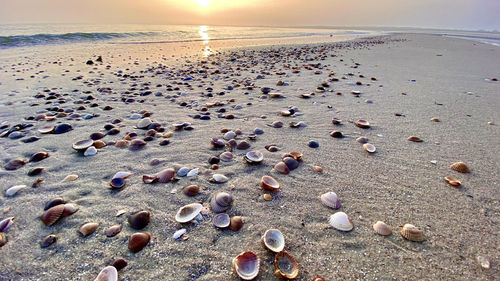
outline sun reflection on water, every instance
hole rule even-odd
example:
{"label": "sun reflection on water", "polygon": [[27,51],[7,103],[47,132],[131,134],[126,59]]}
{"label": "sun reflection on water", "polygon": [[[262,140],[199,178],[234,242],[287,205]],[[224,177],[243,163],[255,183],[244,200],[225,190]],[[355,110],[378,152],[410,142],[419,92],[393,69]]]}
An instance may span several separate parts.
{"label": "sun reflection on water", "polygon": [[203,56],[206,57],[210,56],[212,53],[212,51],[209,45],[210,38],[208,34],[208,26],[200,26],[198,32],[202,40],[202,45],[204,46],[202,50]]}

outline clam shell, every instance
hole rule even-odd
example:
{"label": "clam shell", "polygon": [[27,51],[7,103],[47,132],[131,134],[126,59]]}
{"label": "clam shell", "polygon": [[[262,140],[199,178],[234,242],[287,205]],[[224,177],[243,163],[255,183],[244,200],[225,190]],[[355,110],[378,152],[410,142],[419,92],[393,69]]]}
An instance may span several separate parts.
{"label": "clam shell", "polygon": [[128,265],[127,261],[122,258],[119,258],[114,261],[113,260],[112,266],[116,268],[117,270],[118,271],[119,271],[124,268]]}
{"label": "clam shell", "polygon": [[4,246],[7,242],[7,236],[2,232],[0,232],[0,247]]}
{"label": "clam shell", "polygon": [[100,225],[97,223],[87,223],[83,225],[79,228],[79,232],[84,236],[87,236],[95,232],[97,228]]}
{"label": "clam shell", "polygon": [[280,186],[279,182],[270,176],[264,176],[261,178],[260,185],[263,189],[273,190],[276,190],[280,188]]}
{"label": "clam shell", "polygon": [[333,131],[329,133],[331,134],[330,135],[334,138],[343,138],[343,134],[339,131]]}
{"label": "clam shell", "polygon": [[384,236],[388,236],[392,234],[392,230],[391,229],[388,225],[381,221],[377,221],[373,226],[374,231],[378,234]]}
{"label": "clam shell", "polygon": [[93,146],[98,149],[102,148],[108,145],[104,142],[100,140],[96,140],[98,141],[94,141]]}
{"label": "clam shell", "polygon": [[220,213],[225,211],[230,208],[230,207],[232,203],[233,199],[231,195],[225,192],[217,192],[211,199],[210,204],[212,211],[216,213]]}
{"label": "clam shell", "polygon": [[228,178],[225,176],[221,174],[215,174],[212,176],[212,180],[217,183],[224,183],[228,181]]}
{"label": "clam shell", "polygon": [[77,179],[78,179],[79,176],[74,174],[72,174],[67,176],[61,181],[64,182],[68,182],[73,181]]}
{"label": "clam shell", "polygon": [[45,208],[44,206],[44,211],[45,211],[57,205],[64,204],[66,203],[65,199],[61,198],[62,197],[58,197],[53,199],[52,199],[46,203]]}
{"label": "clam shell", "polygon": [[150,184],[158,182],[159,178],[156,176],[147,175],[143,175],[142,179],[144,184]]}
{"label": "clam shell", "polygon": [[167,183],[171,181],[175,178],[175,170],[170,168],[168,168],[161,171],[157,174],[158,180],[161,183]]}
{"label": "clam shell", "polygon": [[293,170],[299,167],[299,162],[293,158],[291,157],[285,157],[283,160],[283,161],[285,164],[289,169],[289,170]]}
{"label": "clam shell", "polygon": [[370,127],[370,123],[366,120],[363,120],[361,119],[357,121],[356,120],[355,124],[357,127],[364,128],[368,128]]}
{"label": "clam shell", "polygon": [[26,162],[24,160],[20,159],[15,159],[11,160],[4,166],[5,170],[16,170],[20,168],[26,164]]}
{"label": "clam shell", "polygon": [[138,211],[129,216],[128,221],[131,227],[138,230],[142,229],[148,225],[150,221],[150,212],[148,211]]}
{"label": "clam shell", "polygon": [[266,246],[265,247],[274,252],[279,252],[283,250],[285,245],[285,240],[283,235],[279,230],[275,229],[268,229],[264,234],[261,239],[262,243]]}
{"label": "clam shell", "polygon": [[220,160],[227,162],[232,160],[233,158],[233,154],[231,152],[227,151],[228,152],[225,152],[220,155],[219,156]]}
{"label": "clam shell", "polygon": [[17,194],[20,190],[25,188],[28,186],[24,185],[16,185],[9,188],[5,191],[5,195],[8,197],[12,197]]}
{"label": "clam shell", "polygon": [[463,173],[468,173],[470,171],[466,164],[463,162],[457,162],[455,163],[454,163],[449,167],[453,170]]}
{"label": "clam shell", "polygon": [[401,230],[401,235],[406,239],[410,241],[417,242],[422,242],[424,239],[423,235],[423,231],[417,227],[411,224],[405,224]]}
{"label": "clam shell", "polygon": [[38,129],[38,131],[39,133],[44,134],[48,134],[53,132],[54,130],[54,126],[45,126]]}
{"label": "clam shell", "polygon": [[241,141],[241,142],[237,144],[236,148],[240,150],[245,150],[249,148],[250,148],[250,144],[246,141]]}
{"label": "clam shell", "polygon": [[188,231],[184,228],[183,228],[178,230],[173,234],[172,238],[174,239],[178,239]]}
{"label": "clam shell", "polygon": [[369,143],[365,143],[363,146],[363,149],[368,152],[370,153],[374,153],[376,151],[376,147],[373,145]]}
{"label": "clam shell", "polygon": [[186,176],[190,170],[188,167],[184,167],[180,168],[177,172],[177,176],[182,177]]}
{"label": "clam shell", "polygon": [[0,221],[0,232],[7,232],[9,228],[10,228],[14,221],[14,217],[9,217]]}
{"label": "clam shell", "polygon": [[199,168],[195,168],[195,169],[190,170],[187,174],[186,176],[188,177],[192,177],[198,175],[199,171]]}
{"label": "clam shell", "polygon": [[142,129],[146,129],[152,122],[153,121],[149,118],[148,117],[144,118],[138,121],[137,126],[136,124],[137,128]]}
{"label": "clam shell", "polygon": [[368,143],[369,139],[366,137],[358,137],[356,140],[357,142],[363,144]]}
{"label": "clam shell", "polygon": [[127,140],[119,140],[115,143],[115,147],[124,147],[128,145],[128,144]]}
{"label": "clam shell", "polygon": [[453,186],[457,187],[461,185],[461,182],[458,180],[452,177],[446,176],[448,177],[444,177],[444,180],[449,184]]}
{"label": "clam shell", "polygon": [[130,144],[129,149],[133,151],[138,150],[142,148],[148,144],[144,141],[140,139],[135,139],[130,142]]}
{"label": "clam shell", "polygon": [[134,253],[141,251],[144,247],[148,245],[151,239],[151,237],[149,233],[145,232],[138,232],[133,234],[132,234],[129,239],[128,246],[129,250]]}
{"label": "clam shell", "polygon": [[109,183],[112,189],[120,189],[124,187],[126,183],[124,179],[122,178],[113,178]]}
{"label": "clam shell", "polygon": [[119,178],[124,179],[128,178],[128,177],[133,174],[132,173],[124,171],[122,171],[115,173],[115,175],[111,178],[114,179]]}
{"label": "clam shell", "polygon": [[183,189],[184,194],[188,196],[195,196],[199,193],[200,189],[199,186],[195,185],[188,185],[190,186],[185,186]]}
{"label": "clam shell", "polygon": [[116,281],[118,280],[118,276],[117,269],[113,266],[108,266],[101,270],[101,271],[98,275],[94,281]]}
{"label": "clam shell", "polygon": [[408,139],[408,141],[417,142],[422,142],[424,141],[420,138],[415,136],[410,136]]}
{"label": "clam shell", "polygon": [[75,204],[69,203],[63,204],[64,208],[63,212],[62,217],[66,217],[71,215],[78,211],[79,209]]}
{"label": "clam shell", "polygon": [[57,240],[57,236],[52,234],[44,237],[40,243],[41,248],[45,248],[50,246],[56,242]]}
{"label": "clam shell", "polygon": [[236,133],[233,131],[229,131],[225,133],[223,138],[226,140],[228,140],[232,139],[236,137]]}
{"label": "clam shell", "polygon": [[49,153],[45,152],[37,152],[30,157],[29,162],[38,162],[44,159],[49,157],[50,155]]}
{"label": "clam shell", "polygon": [[201,211],[203,207],[201,204],[197,203],[191,203],[180,208],[177,213],[175,217],[175,220],[180,223],[186,223],[194,219]]}
{"label": "clam shell", "polygon": [[66,206],[61,204],[50,208],[43,213],[41,217],[42,222],[47,226],[51,226],[52,225],[56,222],[62,217],[65,207],[63,206]]}
{"label": "clam shell", "polygon": [[298,264],[294,258],[294,257],[285,251],[280,251],[282,252],[277,253],[274,260],[274,265],[275,275],[278,277],[289,279],[294,279],[298,276],[299,272],[299,269]]}
{"label": "clam shell", "polygon": [[225,143],[224,141],[217,138],[212,138],[211,143],[214,148],[221,148],[225,147]]}
{"label": "clam shell", "polygon": [[286,164],[283,162],[281,161],[277,163],[274,167],[275,170],[282,174],[289,174],[290,170]]}
{"label": "clam shell", "polygon": [[332,124],[337,125],[341,124],[342,122],[342,120],[338,118],[334,118],[336,117],[332,118]]}
{"label": "clam shell", "polygon": [[243,217],[239,216],[233,216],[235,217],[231,217],[229,227],[232,231],[239,231],[243,226],[244,222]]}
{"label": "clam shell", "polygon": [[353,229],[353,225],[351,221],[348,217],[346,213],[342,212],[338,212],[330,216],[329,221],[329,222],[332,226],[338,230],[343,231],[350,231]]}
{"label": "clam shell", "polygon": [[85,150],[94,144],[94,141],[91,139],[85,139],[87,140],[83,140],[73,143],[72,148],[75,150],[79,151],[83,151]]}
{"label": "clam shell", "polygon": [[234,270],[241,279],[246,280],[251,280],[255,278],[259,273],[260,264],[260,260],[256,254],[250,251],[240,253],[240,254],[234,258],[232,262]]}
{"label": "clam shell", "polygon": [[92,147],[87,148],[84,153],[84,156],[88,157],[89,156],[93,156],[97,154],[97,150],[94,146],[90,146]]}
{"label": "clam shell", "polygon": [[[291,157],[297,161],[300,161],[302,159],[303,153],[299,152],[289,152],[286,157],[287,157]],[[285,158],[285,157],[281,157],[284,158]]]}
{"label": "clam shell", "polygon": [[334,192],[329,192],[322,194],[320,197],[320,199],[323,204],[324,205],[333,209],[339,209],[341,206],[340,201],[338,198],[337,194]]}
{"label": "clam shell", "polygon": [[216,227],[221,228],[225,228],[229,226],[230,224],[230,218],[228,214],[224,213],[220,213],[220,214],[215,215],[213,219],[213,223]]}
{"label": "clam shell", "polygon": [[116,224],[106,229],[105,232],[104,232],[107,237],[113,237],[117,235],[117,234],[121,232],[121,226],[120,224]]}
{"label": "clam shell", "polygon": [[245,154],[245,160],[249,163],[258,163],[262,162],[264,158],[263,154],[259,151],[251,151]]}

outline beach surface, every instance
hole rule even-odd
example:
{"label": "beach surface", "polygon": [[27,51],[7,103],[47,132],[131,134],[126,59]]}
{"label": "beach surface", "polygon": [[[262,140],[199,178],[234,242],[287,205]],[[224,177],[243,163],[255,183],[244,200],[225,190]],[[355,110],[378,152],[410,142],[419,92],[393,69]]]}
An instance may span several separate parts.
{"label": "beach surface", "polygon": [[[7,241],[0,249],[0,280],[93,280],[102,269],[121,257],[129,264],[119,272],[119,280],[239,280],[231,262],[240,252],[251,251],[260,257],[260,273],[254,280],[274,280],[274,254],[262,245],[261,236],[269,229],[279,229],[285,237],[285,250],[295,258],[301,271],[296,279],[309,281],[319,276],[327,280],[498,280],[500,273],[500,198],[499,185],[500,141],[500,47],[468,40],[433,35],[402,33],[342,42],[323,42],[329,38],[304,42],[288,38],[254,42],[210,42],[210,50],[201,42],[181,44],[125,44],[50,46],[14,51],[0,50],[0,123],[4,132],[17,124],[33,125],[0,139],[0,220],[14,216],[14,222],[4,234]],[[218,192],[231,193],[233,201],[226,214],[243,217],[244,225],[239,231],[215,228],[209,199]],[[46,203],[57,196],[78,207],[78,211],[47,227],[40,218]],[[153,175],[166,168],[182,168],[199,169],[197,175],[165,183],[143,184],[143,175]],[[108,146],[97,149],[97,155],[87,157],[71,148],[73,143],[89,138],[92,133],[106,134],[101,140]],[[225,130],[241,131],[235,141],[251,144],[249,149],[213,148],[211,139],[223,139]],[[174,217],[181,206],[199,201],[203,206],[202,214],[189,223],[178,223]],[[272,168],[289,152],[302,152],[298,167],[285,176]],[[339,211],[346,212],[355,228],[348,232],[339,231],[329,224],[329,216]],[[129,237],[135,232],[149,232],[152,241],[135,254],[128,250]],[[402,226],[409,223],[423,230],[424,242],[410,242],[399,234]],[[128,216],[141,210],[150,211],[150,223],[139,231],[130,226]],[[36,152],[49,152],[49,157],[37,162],[29,162],[15,170],[4,169],[12,159],[28,160]],[[321,204],[320,195],[332,191],[337,194],[342,206],[336,211]],[[122,139],[144,139],[148,133],[152,136],[139,150],[114,145]],[[119,171],[131,172],[122,190],[110,189],[109,181]],[[264,190],[258,185],[263,175],[273,176],[281,185],[278,191]],[[62,134],[40,134],[39,128],[67,123],[73,129]],[[161,127],[156,133],[137,128],[140,118],[147,116]],[[376,235],[371,225],[381,220],[392,228],[392,236]],[[262,151],[265,160],[253,165],[243,160],[248,151]],[[99,224],[95,232],[85,237],[79,231],[80,226],[90,222]],[[232,150],[233,160],[219,162],[217,170],[212,164],[224,150]],[[192,198],[183,194],[183,186],[198,185],[201,192]],[[462,174],[450,168],[451,163],[465,162],[471,172]],[[356,139],[364,136],[377,150],[369,154]],[[106,228],[120,223],[122,231],[112,238],[105,235]],[[42,249],[41,240],[52,233],[58,241]],[[209,181],[215,173],[229,178],[224,184]],[[6,190],[16,185],[27,185],[12,196],[6,196]],[[370,121],[371,127],[363,130],[354,124],[361,119]],[[174,124],[186,122],[193,130],[176,130]],[[104,125],[113,123],[120,133],[111,135]],[[458,188],[443,179],[448,176],[462,181]],[[187,232],[178,240],[171,236],[183,227]],[[35,167],[44,167],[39,175],[27,176]],[[332,138],[331,131],[341,131],[343,138]],[[292,108],[295,115],[283,116],[281,112]],[[78,175],[76,180],[63,182],[65,176]],[[424,142],[408,141],[409,136],[420,137]],[[291,127],[289,123],[302,121],[305,126]],[[341,125],[332,125],[332,118],[342,119]],[[277,121],[284,123],[280,129],[270,125]],[[270,144],[278,148],[275,153],[266,149]],[[310,141],[317,141],[318,148],[308,147]],[[258,127],[264,133],[251,136]]]}

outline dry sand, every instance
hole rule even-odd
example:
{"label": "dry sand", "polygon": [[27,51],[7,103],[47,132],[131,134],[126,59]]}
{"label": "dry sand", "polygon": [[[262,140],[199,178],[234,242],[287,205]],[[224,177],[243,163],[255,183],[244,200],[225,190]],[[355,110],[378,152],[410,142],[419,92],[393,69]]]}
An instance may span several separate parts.
{"label": "dry sand", "polygon": [[[24,122],[35,125],[22,131],[25,135],[42,137],[38,141],[26,144],[17,139],[0,138],[2,166],[10,159],[26,158],[38,151],[50,152],[50,157],[38,163],[30,163],[15,171],[0,170],[0,213],[0,218],[15,217],[14,225],[7,231],[8,242],[0,250],[0,280],[93,280],[102,268],[121,256],[129,265],[119,272],[119,280],[239,280],[231,266],[232,258],[244,251],[254,251],[261,259],[260,275],[254,280],[274,280],[273,255],[262,246],[259,238],[269,228],[281,229],[286,239],[286,250],[297,259],[301,271],[297,280],[312,280],[317,274],[327,280],[498,280],[500,263],[499,127],[488,122],[500,123],[500,83],[489,79],[500,78],[500,48],[465,40],[418,34],[398,34],[372,39],[360,39],[356,42],[228,49],[207,58],[183,55],[182,50],[200,50],[199,46],[181,47],[175,52],[160,44],[146,45],[45,49],[31,55],[4,55],[0,65],[1,94],[0,121],[13,125]],[[104,130],[104,125],[118,118],[122,120],[119,135],[105,137],[103,141],[118,141],[128,132],[137,132],[142,139],[146,131],[134,128],[137,122],[127,117],[142,110],[152,112],[151,118],[170,131],[175,122],[190,122],[195,130],[175,132],[167,146],[159,146],[160,138],[149,142],[145,148],[137,151],[109,146],[99,149],[96,156],[82,157],[71,148],[72,143]],[[215,229],[211,212],[195,223],[179,224],[173,219],[180,206],[199,201],[208,206],[209,197],[219,190],[233,194],[234,204],[227,214],[243,216],[246,222],[239,232]],[[264,129],[249,149],[264,152],[264,163],[251,166],[243,162],[244,150],[234,150],[234,161],[221,163],[217,171],[211,170],[207,159],[224,151],[211,149],[210,138],[222,136],[220,129],[242,129],[244,140],[256,127]],[[88,120],[27,121],[23,119],[53,106],[33,97],[47,88],[69,100],[61,108],[79,107],[72,102],[90,94],[100,106],[76,112],[100,115]],[[135,255],[127,249],[128,237],[136,231],[127,224],[128,214],[141,210],[151,211],[151,222],[144,230],[152,234],[152,242]],[[328,217],[336,211],[321,205],[319,195],[329,191],[336,192],[354,225],[352,232],[340,232],[328,225]],[[79,211],[50,227],[43,225],[40,216],[47,201],[58,196],[78,205]],[[200,169],[199,176],[170,183],[142,184],[142,175],[155,173],[167,167],[178,169],[183,166]],[[217,118],[219,107],[208,108],[212,119],[207,121],[192,118],[199,110],[180,106],[181,102],[204,104],[231,99],[235,101],[222,107],[236,119]],[[284,152],[301,151],[304,155],[299,168],[285,176],[272,169]],[[265,201],[258,181],[264,175],[271,175],[281,183],[280,191],[272,193],[273,201]],[[398,232],[406,222],[424,229],[425,242],[408,242]],[[62,135],[40,135],[36,129],[56,122],[68,122],[75,129]],[[119,170],[133,173],[124,189],[117,192],[109,189],[108,181]],[[330,82],[330,89],[309,99],[298,98],[300,94],[313,92],[320,83],[333,77],[339,78],[340,82]],[[393,235],[385,238],[372,232],[372,224],[381,219],[393,228]],[[126,90],[132,95],[145,92],[148,81],[152,95],[135,97],[137,102],[126,104],[119,99]],[[97,232],[83,238],[77,231],[86,222],[99,222]],[[369,155],[355,139],[364,135],[378,148],[376,153]],[[196,184],[204,188],[199,196],[191,198],[182,194],[182,186]],[[263,99],[260,87],[270,87],[287,97],[283,99]],[[461,174],[448,168],[455,161],[463,161],[471,168],[471,173]],[[104,236],[104,229],[116,223],[122,224],[122,231],[112,239]],[[299,108],[301,117],[281,117],[278,112],[292,105]],[[49,234],[58,235],[57,243],[47,248],[40,248],[40,239]],[[4,190],[19,184],[29,185],[13,197],[4,197]],[[222,173],[230,179],[224,184],[209,183],[213,173]],[[187,228],[188,240],[178,241],[171,237],[180,228]],[[451,187],[442,179],[450,175],[462,181],[460,188]],[[227,85],[242,84],[241,80],[256,84],[253,91],[239,86],[227,91]],[[359,129],[351,121],[367,119],[373,126],[369,129]],[[29,168],[45,166],[41,176],[28,178]],[[491,269],[483,269],[476,260],[479,254],[491,262]],[[84,65],[94,55],[103,55],[104,64]],[[290,121],[305,121],[307,128],[289,128]],[[72,183],[60,183],[70,173],[80,177]],[[321,62],[319,75],[304,67]],[[328,133],[337,129],[346,136],[342,139],[332,138]],[[272,153],[263,147],[276,144],[282,150]],[[286,125],[278,129],[266,125],[280,120]],[[343,126],[332,126],[332,117],[343,119]],[[30,187],[37,177],[44,178],[39,188]],[[407,138],[413,135],[422,138],[422,143],[409,142]],[[323,166],[324,174],[313,172],[312,165]],[[319,148],[308,148],[309,140],[319,141]],[[300,73],[293,73],[288,64],[300,67]],[[163,160],[158,166],[149,165],[154,158]],[[213,87],[213,97],[207,97],[206,87]],[[359,98],[351,94],[352,89],[362,91]],[[111,94],[97,90],[106,87],[112,88]],[[118,210],[127,210],[125,215],[114,217]],[[209,73],[205,79],[199,72],[203,68]],[[280,79],[289,86],[275,86]],[[167,84],[180,90],[166,91]],[[106,104],[114,108],[109,111],[101,110]],[[116,76],[119,70],[130,77]],[[429,121],[437,116],[442,122]],[[352,86],[358,80],[364,85]]]}

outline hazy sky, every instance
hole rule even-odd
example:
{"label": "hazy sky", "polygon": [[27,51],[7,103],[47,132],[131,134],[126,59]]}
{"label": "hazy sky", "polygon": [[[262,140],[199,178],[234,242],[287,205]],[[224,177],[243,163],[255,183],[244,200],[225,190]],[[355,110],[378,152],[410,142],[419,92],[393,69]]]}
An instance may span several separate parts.
{"label": "hazy sky", "polygon": [[0,23],[137,23],[160,24],[177,24],[286,26],[303,25],[356,26],[401,26],[500,30],[500,0],[0,0]]}

